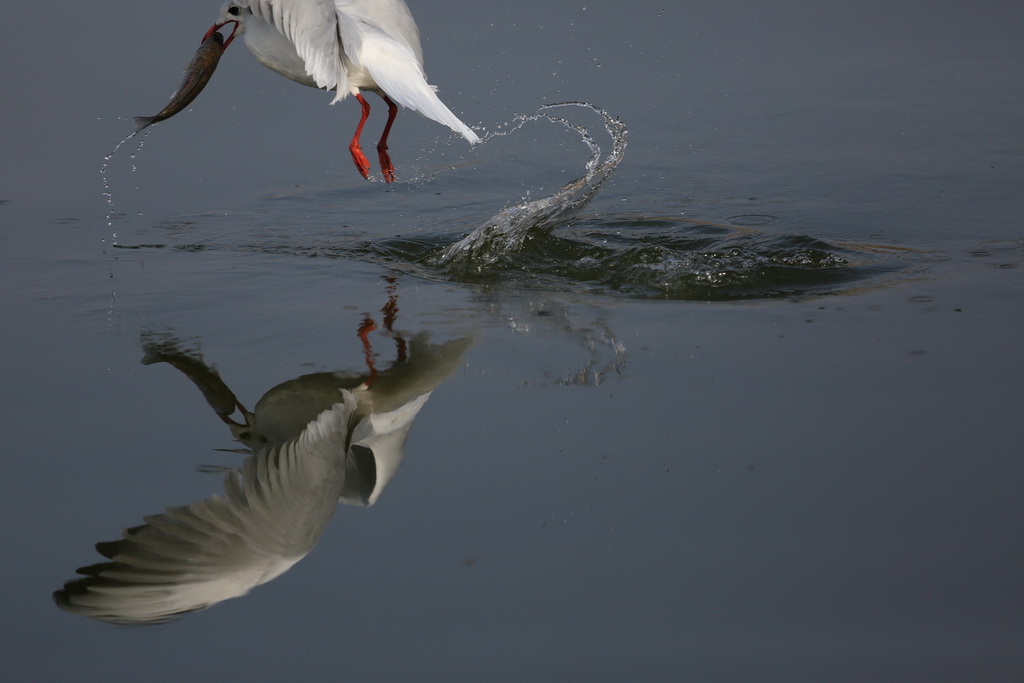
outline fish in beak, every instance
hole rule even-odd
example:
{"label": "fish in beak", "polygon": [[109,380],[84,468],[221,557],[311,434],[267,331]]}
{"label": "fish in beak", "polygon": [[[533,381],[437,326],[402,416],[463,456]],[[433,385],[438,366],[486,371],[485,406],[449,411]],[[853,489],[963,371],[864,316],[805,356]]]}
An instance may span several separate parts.
{"label": "fish in beak", "polygon": [[201,45],[185,69],[185,76],[179,88],[173,93],[169,102],[157,115],[149,117],[137,117],[133,120],[138,127],[136,133],[154,123],[170,118],[184,109],[193,101],[206,86],[212,76],[231,37],[226,42],[223,36],[215,30],[216,26],[208,32]]}

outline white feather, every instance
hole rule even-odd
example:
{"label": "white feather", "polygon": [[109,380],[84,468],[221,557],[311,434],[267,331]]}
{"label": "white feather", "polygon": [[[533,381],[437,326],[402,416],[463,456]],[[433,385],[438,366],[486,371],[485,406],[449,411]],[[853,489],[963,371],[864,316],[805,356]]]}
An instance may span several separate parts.
{"label": "white feather", "polygon": [[[248,49],[261,64],[290,79],[310,86],[336,91],[332,104],[362,90],[370,90],[386,94],[400,104],[452,129],[472,143],[479,142],[479,137],[443,104],[426,80],[418,29],[404,0],[229,0],[221,16],[221,20],[233,20],[226,10],[233,5],[244,9],[239,19]],[[246,6],[252,13],[244,17]]]}

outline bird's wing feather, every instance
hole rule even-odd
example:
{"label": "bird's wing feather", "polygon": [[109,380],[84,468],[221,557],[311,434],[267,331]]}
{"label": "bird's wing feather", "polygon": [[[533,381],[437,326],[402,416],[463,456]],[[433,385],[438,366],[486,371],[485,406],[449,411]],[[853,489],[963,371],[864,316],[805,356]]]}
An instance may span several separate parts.
{"label": "bird's wing feather", "polygon": [[374,0],[370,2],[363,0],[333,0],[338,16],[364,22],[376,27],[399,42],[410,47],[418,64],[423,65],[423,58],[418,28],[404,0]]}
{"label": "bird's wing feather", "polygon": [[296,52],[302,60],[308,73],[318,87],[337,90],[339,94],[347,94],[348,86],[345,70],[341,60],[338,29],[338,19],[333,0],[304,0],[300,2],[281,0],[250,0],[249,7],[253,14],[275,28],[292,43]]}
{"label": "bird's wing feather", "polygon": [[346,55],[355,64],[366,70],[384,93],[400,104],[452,129],[472,143],[479,142],[478,136],[459,119],[436,95],[436,88],[428,84],[420,61],[410,46],[390,35],[380,27],[359,16],[343,15],[339,12],[339,30]]}

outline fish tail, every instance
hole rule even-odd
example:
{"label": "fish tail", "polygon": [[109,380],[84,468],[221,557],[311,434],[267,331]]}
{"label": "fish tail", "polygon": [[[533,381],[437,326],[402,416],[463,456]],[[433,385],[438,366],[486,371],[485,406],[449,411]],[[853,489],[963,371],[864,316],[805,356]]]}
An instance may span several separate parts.
{"label": "fish tail", "polygon": [[136,132],[139,132],[153,123],[157,121],[157,117],[149,117],[139,116],[132,119],[137,127]]}

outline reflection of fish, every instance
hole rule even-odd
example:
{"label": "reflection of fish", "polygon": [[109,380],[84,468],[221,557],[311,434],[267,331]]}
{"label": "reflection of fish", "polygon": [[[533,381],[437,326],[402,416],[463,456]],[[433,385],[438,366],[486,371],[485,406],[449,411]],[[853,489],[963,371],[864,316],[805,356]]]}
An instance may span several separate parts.
{"label": "reflection of fish", "polygon": [[173,94],[170,101],[157,115],[150,117],[135,117],[134,121],[138,127],[137,132],[152,124],[169,118],[181,111],[193,101],[205,87],[217,67],[220,58],[224,51],[224,40],[221,34],[214,32],[205,39],[186,68],[184,79],[179,87]]}

